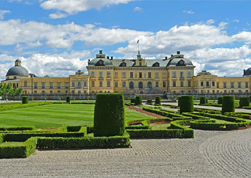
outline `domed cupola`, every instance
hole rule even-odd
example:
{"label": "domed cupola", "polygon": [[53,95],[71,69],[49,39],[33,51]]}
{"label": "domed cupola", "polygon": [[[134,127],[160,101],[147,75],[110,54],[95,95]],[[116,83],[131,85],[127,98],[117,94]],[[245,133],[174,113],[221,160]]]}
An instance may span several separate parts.
{"label": "domed cupola", "polygon": [[21,60],[19,59],[18,58],[15,62],[15,66],[10,68],[7,73],[6,78],[7,80],[20,78],[23,77],[29,77],[29,73],[27,69],[21,66]]}

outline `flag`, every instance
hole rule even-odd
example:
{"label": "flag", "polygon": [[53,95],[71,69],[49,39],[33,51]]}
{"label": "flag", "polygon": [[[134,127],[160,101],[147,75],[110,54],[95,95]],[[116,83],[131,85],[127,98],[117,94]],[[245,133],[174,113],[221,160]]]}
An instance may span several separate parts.
{"label": "flag", "polygon": [[136,42],[139,43],[139,40]]}

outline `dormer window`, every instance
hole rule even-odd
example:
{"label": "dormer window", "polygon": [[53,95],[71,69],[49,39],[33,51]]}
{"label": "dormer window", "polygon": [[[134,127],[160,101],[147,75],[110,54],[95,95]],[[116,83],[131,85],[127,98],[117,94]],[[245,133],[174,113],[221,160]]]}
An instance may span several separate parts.
{"label": "dormer window", "polygon": [[186,66],[185,63],[185,61],[184,60],[180,60],[177,64],[177,66]]}
{"label": "dormer window", "polygon": [[159,63],[157,62],[153,64],[153,67],[159,67]]}
{"label": "dormer window", "polygon": [[96,65],[99,66],[104,66],[104,61],[103,60],[99,60]]}
{"label": "dormer window", "polygon": [[126,67],[126,63],[124,62],[123,62],[119,65],[122,67]]}

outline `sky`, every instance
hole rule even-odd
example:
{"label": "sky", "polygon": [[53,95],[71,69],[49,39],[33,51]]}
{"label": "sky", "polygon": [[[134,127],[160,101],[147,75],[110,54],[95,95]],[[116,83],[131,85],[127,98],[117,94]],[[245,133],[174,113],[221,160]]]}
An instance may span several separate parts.
{"label": "sky", "polygon": [[30,73],[34,73],[40,77],[47,75],[51,77],[66,77],[70,75],[74,75],[77,70],[83,70],[87,75],[87,60],[95,57],[100,49],[108,56],[112,56],[116,59],[136,58],[138,47],[137,40],[139,40],[139,45],[142,57],[146,59],[161,59],[169,57],[179,51],[192,61],[195,66],[195,75],[202,70],[207,70],[213,75],[232,77],[242,77],[244,69],[251,67],[251,21],[250,14],[251,1],[245,0],[214,0],[210,1],[204,0],[130,0],[0,0],[0,69],[0,79],[4,80],[8,69],[14,66],[14,62],[17,58],[21,59],[23,65]]}

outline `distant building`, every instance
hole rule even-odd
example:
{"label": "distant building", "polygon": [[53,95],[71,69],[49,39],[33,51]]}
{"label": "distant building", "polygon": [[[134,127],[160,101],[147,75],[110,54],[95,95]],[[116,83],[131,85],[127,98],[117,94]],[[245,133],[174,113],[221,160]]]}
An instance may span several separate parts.
{"label": "distant building", "polygon": [[213,94],[240,93],[249,93],[250,91],[251,68],[244,70],[244,75],[241,77],[218,77],[206,71],[203,71],[194,76],[194,70],[195,66],[178,51],[177,54],[166,57],[163,59],[145,59],[141,57],[140,51],[138,51],[137,59],[114,59],[102,53],[101,49],[94,59],[88,61],[88,75],[86,75],[80,70],[68,77],[38,77],[34,74],[30,74],[25,68],[21,66],[21,62],[18,58],[15,62],[15,66],[9,69],[6,76],[6,80],[2,81],[2,83],[11,83],[13,86],[22,87],[24,94],[70,94],[86,94],[102,92],[105,93],[120,92],[124,93],[153,94],[168,94],[191,93],[204,94],[208,93]]}

